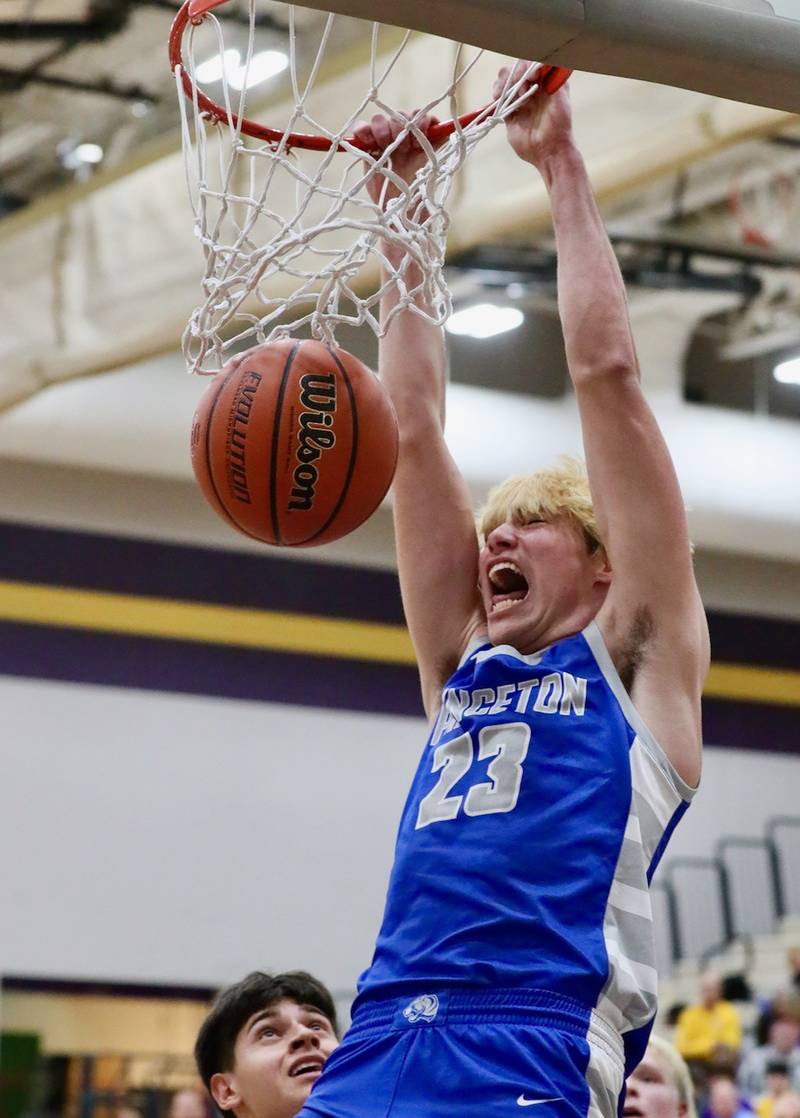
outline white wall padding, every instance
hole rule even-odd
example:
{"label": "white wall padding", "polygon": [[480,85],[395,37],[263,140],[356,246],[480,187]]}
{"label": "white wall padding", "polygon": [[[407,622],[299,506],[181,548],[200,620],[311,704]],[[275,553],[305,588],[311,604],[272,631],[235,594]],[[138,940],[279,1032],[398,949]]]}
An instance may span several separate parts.
{"label": "white wall padding", "polygon": [[[7,717],[0,745],[0,842],[7,855],[0,863],[0,889],[4,898],[3,965],[5,974],[84,979],[216,985],[236,981],[253,968],[310,968],[337,990],[353,989],[358,973],[368,965],[380,920],[399,815],[427,731],[422,720],[9,678],[2,678],[0,696]],[[686,854],[709,856],[722,832],[760,834],[769,815],[796,813],[798,758],[770,754],[768,741],[757,751],[707,749],[701,790],[671,843],[667,859]]]}

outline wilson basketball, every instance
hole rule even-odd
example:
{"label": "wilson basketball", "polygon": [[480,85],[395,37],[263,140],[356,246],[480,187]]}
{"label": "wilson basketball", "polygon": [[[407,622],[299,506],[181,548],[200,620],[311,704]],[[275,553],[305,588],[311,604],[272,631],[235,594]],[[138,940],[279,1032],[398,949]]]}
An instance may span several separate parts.
{"label": "wilson basketball", "polygon": [[389,397],[373,373],[354,356],[316,341],[285,339],[261,346],[244,357],[233,360],[213,381],[200,401],[192,424],[191,455],[195,475],[208,502],[228,524],[249,536],[271,544],[300,547],[323,544],[342,537],[363,523],[376,509],[387,492],[395,470],[398,447],[397,421]]}

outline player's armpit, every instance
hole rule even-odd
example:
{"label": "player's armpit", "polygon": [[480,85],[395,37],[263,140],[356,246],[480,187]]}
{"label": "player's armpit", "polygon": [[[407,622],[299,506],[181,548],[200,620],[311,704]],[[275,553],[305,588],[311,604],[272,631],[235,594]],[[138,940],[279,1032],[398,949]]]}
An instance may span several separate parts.
{"label": "player's armpit", "polygon": [[[646,642],[631,650],[632,634],[620,625],[615,629],[613,616],[608,612],[608,601],[595,619],[620,677],[627,675],[623,682],[636,710],[670,762],[681,781],[692,790],[700,784],[703,745],[701,703],[703,687],[709,664],[709,647],[705,616],[698,598],[694,616],[688,611],[676,610],[676,624],[670,624],[663,619],[650,627]],[[633,672],[625,672],[632,659],[636,659]]]}

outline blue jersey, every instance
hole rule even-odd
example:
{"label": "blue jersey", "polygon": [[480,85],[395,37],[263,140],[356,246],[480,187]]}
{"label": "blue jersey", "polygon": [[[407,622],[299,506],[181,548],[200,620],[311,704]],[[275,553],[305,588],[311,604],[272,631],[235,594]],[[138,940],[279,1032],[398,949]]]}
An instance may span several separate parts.
{"label": "blue jersey", "polygon": [[443,691],[441,711],[430,735],[402,815],[384,917],[372,963],[361,979],[355,1010],[375,1000],[449,989],[546,991],[587,1007],[623,1039],[628,1071],[641,1057],[656,1009],[657,984],[649,882],[674,828],[687,807],[693,791],[681,780],[631,703],[594,622],[586,630],[533,655],[523,655],[510,646],[483,645],[469,649]]}

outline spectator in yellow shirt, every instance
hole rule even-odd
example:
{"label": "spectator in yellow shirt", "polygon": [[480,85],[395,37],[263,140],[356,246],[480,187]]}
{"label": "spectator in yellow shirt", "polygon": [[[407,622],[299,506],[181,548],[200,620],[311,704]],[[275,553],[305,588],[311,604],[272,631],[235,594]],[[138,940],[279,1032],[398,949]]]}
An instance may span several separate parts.
{"label": "spectator in yellow shirt", "polygon": [[738,1013],[733,1005],[722,998],[721,980],[716,974],[708,973],[702,977],[700,1003],[685,1007],[678,1018],[675,1036],[675,1045],[682,1056],[688,1061],[706,1064],[723,1051],[738,1053],[742,1042],[742,1029]]}
{"label": "spectator in yellow shirt", "polygon": [[791,1086],[789,1066],[787,1060],[777,1058],[771,1060],[767,1065],[765,1071],[765,1093],[755,1101],[754,1108],[758,1118],[773,1118],[777,1100],[790,1091]]}
{"label": "spectator in yellow shirt", "polygon": [[790,1090],[782,1094],[774,1100],[772,1107],[772,1118],[800,1118],[800,1094]]}

